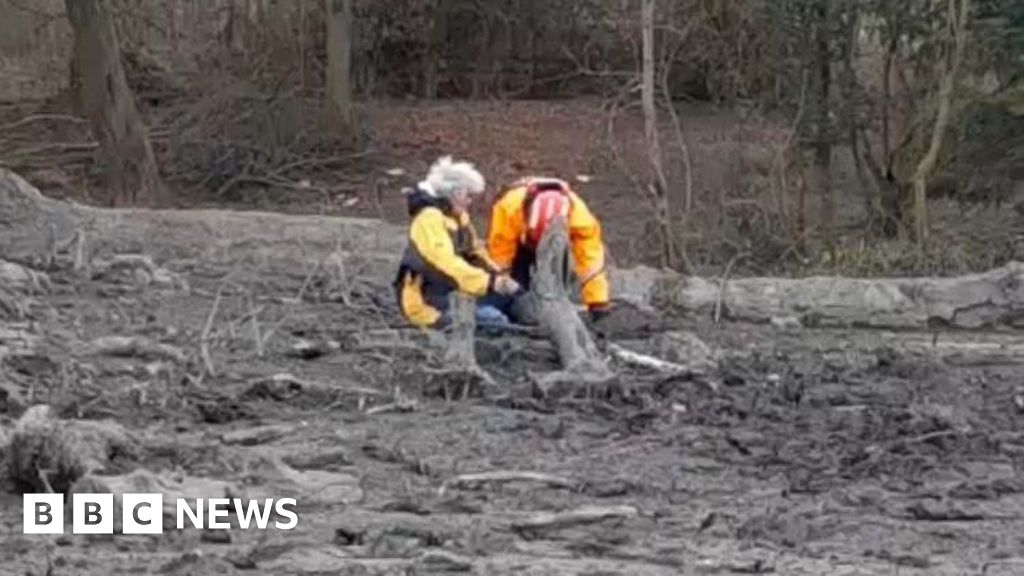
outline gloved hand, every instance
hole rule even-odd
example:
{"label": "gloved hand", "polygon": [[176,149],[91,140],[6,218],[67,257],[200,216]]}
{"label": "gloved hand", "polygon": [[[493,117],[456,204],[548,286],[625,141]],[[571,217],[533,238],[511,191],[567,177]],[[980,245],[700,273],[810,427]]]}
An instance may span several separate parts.
{"label": "gloved hand", "polygon": [[588,306],[588,314],[591,321],[597,321],[603,318],[609,314],[612,308],[611,303],[596,303]]}
{"label": "gloved hand", "polygon": [[508,275],[502,274],[503,275],[496,276],[494,282],[494,291],[498,294],[505,296],[511,296],[516,294],[521,291],[521,285]]}

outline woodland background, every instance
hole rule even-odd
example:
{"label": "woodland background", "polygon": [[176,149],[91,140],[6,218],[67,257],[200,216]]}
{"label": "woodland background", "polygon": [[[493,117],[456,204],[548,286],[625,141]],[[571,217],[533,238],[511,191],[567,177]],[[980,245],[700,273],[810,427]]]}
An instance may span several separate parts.
{"label": "woodland background", "polygon": [[1020,0],[187,0],[0,0],[0,164],[16,170],[49,195],[104,205],[219,206],[293,212],[374,216],[400,222],[405,219],[401,190],[441,153],[462,155],[480,164],[493,191],[501,182],[531,172],[573,178],[603,221],[615,262],[662,264],[686,271],[789,274],[824,272],[857,275],[949,274],[991,268],[1024,256],[1024,8]]}

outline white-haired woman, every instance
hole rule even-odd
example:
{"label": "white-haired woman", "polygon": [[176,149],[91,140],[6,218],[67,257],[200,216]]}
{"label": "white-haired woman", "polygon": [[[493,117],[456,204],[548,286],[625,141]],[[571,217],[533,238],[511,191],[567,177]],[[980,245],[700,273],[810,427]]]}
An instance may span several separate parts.
{"label": "white-haired woman", "polygon": [[[455,289],[471,296],[482,297],[488,294],[513,295],[520,291],[520,286],[490,260],[470,221],[468,210],[474,198],[484,191],[486,181],[471,163],[453,160],[448,156],[439,159],[432,165],[426,177],[408,197],[408,211],[411,219],[407,247],[403,255],[396,280],[396,290],[401,313],[411,324],[423,327],[442,327],[447,321],[448,298]],[[485,307],[478,312],[478,317],[488,321],[502,321],[501,312]]]}

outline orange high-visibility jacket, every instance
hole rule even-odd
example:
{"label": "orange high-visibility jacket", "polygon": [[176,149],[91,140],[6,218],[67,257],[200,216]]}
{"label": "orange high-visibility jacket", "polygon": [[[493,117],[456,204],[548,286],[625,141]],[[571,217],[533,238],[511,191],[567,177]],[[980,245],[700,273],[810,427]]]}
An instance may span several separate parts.
{"label": "orange high-visibility jacket", "polygon": [[[605,248],[602,240],[600,223],[580,197],[570,190],[570,208],[567,225],[575,264],[575,272],[581,284],[581,301],[589,307],[606,304],[610,301],[610,289],[605,263]],[[510,269],[517,252],[525,242],[527,231],[526,217],[523,206],[530,180],[526,179],[517,182],[503,192],[493,205],[488,235],[488,250],[491,260],[496,264],[506,270]]]}

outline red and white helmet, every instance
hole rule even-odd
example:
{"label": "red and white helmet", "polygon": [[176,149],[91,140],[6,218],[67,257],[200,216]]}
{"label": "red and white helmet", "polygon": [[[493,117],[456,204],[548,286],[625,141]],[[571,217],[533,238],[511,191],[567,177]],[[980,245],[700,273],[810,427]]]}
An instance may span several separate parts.
{"label": "red and white helmet", "polygon": [[568,185],[565,181],[553,178],[532,178],[525,181],[526,193],[524,204],[527,240],[528,244],[533,247],[537,246],[549,224],[558,216],[568,219],[571,206],[571,202]]}

